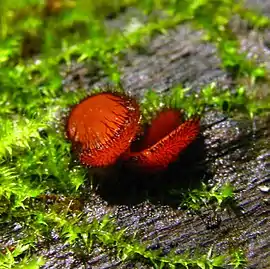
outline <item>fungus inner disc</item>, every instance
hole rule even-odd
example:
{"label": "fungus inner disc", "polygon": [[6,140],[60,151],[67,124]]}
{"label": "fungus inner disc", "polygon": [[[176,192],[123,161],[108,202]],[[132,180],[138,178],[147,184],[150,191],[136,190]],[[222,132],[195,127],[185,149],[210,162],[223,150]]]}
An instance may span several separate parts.
{"label": "fungus inner disc", "polygon": [[151,122],[150,126],[148,127],[142,140],[140,144],[139,143],[140,150],[146,149],[152,146],[165,137],[174,130],[179,127],[179,126],[182,122],[181,115],[183,114],[178,110],[169,109],[159,112],[158,114]]}
{"label": "fungus inner disc", "polygon": [[93,166],[104,166],[113,164],[120,155],[128,148],[138,129],[140,117],[139,108],[136,102],[132,99],[126,96],[122,96],[112,93],[102,93],[89,97],[74,107],[69,116],[67,127],[67,132],[68,138],[72,141],[77,151],[79,148],[80,159],[82,163]]}

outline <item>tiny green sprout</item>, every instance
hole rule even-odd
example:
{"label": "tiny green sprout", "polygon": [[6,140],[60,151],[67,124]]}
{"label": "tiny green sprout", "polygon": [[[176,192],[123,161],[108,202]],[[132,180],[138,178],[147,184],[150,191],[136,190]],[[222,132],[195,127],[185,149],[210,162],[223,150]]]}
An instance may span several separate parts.
{"label": "tiny green sprout", "polygon": [[114,67],[116,66],[112,66],[110,69],[114,70],[114,71],[112,71],[110,75],[112,82],[116,83],[114,84],[119,84],[121,80],[121,75],[119,71],[115,71],[115,70]]}
{"label": "tiny green sprout", "polygon": [[187,101],[187,93],[192,89],[188,88],[184,88],[180,85],[171,89],[171,92],[165,100],[166,105],[172,108],[178,108],[176,109],[183,108],[184,105],[185,107],[185,103],[190,103],[188,102]]}
{"label": "tiny green sprout", "polygon": [[245,88],[242,86],[241,86],[237,88],[237,97],[240,98],[244,96],[245,94]]}
{"label": "tiny green sprout", "polygon": [[244,253],[243,250],[239,249],[234,252],[233,253],[231,256],[231,261],[230,265],[232,265],[234,269],[242,268],[246,265],[247,261]]}
{"label": "tiny green sprout", "polygon": [[21,269],[38,269],[45,265],[46,261],[42,256],[33,256],[31,257],[27,257],[22,260],[17,266],[16,264],[16,268]]}
{"label": "tiny green sprout", "polygon": [[216,199],[218,206],[218,207],[222,207],[228,200],[233,199],[234,195],[233,191],[233,187],[228,183],[225,183],[221,188],[215,187],[212,188],[210,192],[210,198],[211,196]]}
{"label": "tiny green sprout", "polygon": [[267,72],[264,66],[260,66],[258,67],[254,67],[254,69],[252,69],[251,74],[251,85],[254,85],[257,80],[260,79],[266,78],[267,74]]}
{"label": "tiny green sprout", "polygon": [[[40,256],[41,257],[33,256],[31,257],[29,253],[30,246],[29,244],[17,243],[17,244],[14,249],[11,250],[7,248],[4,252],[0,252],[0,268],[4,268],[8,269],[8,268],[29,269],[39,269],[43,264],[44,266],[45,262],[44,258]],[[23,259],[21,259],[18,257],[22,255],[24,255]]]}
{"label": "tiny green sprout", "polygon": [[243,19],[244,19],[249,23],[251,27],[253,27],[257,29],[264,29],[270,25],[270,21],[268,17],[254,10],[248,9],[244,7],[244,6],[240,4],[235,7],[235,9]]}
{"label": "tiny green sprout", "polygon": [[143,106],[145,104],[149,110],[159,109],[161,105],[162,104],[160,95],[155,91],[152,89],[146,93],[142,102]]}
{"label": "tiny green sprout", "polygon": [[217,83],[213,82],[203,88],[202,91],[202,96],[207,103],[211,103],[211,101],[214,95],[215,95],[216,88],[216,84]]}
{"label": "tiny green sprout", "polygon": [[10,60],[12,58],[18,55],[19,54],[20,46],[20,37],[15,37],[13,38],[8,40],[2,41],[4,40],[0,40],[0,66],[4,64]]}
{"label": "tiny green sprout", "polygon": [[208,189],[207,185],[203,183],[200,189],[195,189],[190,192],[186,194],[181,205],[182,206],[192,210],[196,212],[200,211],[202,207],[206,207],[211,208],[214,206],[217,209],[223,209],[227,206],[229,202],[233,200],[234,195],[232,186],[228,183],[227,183],[220,187],[216,185],[210,189]]}
{"label": "tiny green sprout", "polygon": [[150,91],[147,91],[141,103],[141,107],[143,118],[146,122],[150,120],[156,111],[160,110],[162,108],[163,104],[163,103],[161,95],[160,95],[152,89],[148,90]]}
{"label": "tiny green sprout", "polygon": [[84,168],[80,166],[76,166],[70,171],[70,175],[69,176],[71,184],[75,187],[75,191],[79,191],[78,190],[83,183],[84,183],[84,178],[85,180],[86,172]]}

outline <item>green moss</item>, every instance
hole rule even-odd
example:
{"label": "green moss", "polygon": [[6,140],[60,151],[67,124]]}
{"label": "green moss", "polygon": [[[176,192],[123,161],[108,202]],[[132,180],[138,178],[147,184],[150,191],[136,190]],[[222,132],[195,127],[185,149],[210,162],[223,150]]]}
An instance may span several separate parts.
{"label": "green moss", "polygon": [[61,213],[53,211],[49,213],[39,212],[36,215],[28,225],[40,236],[48,236],[46,231],[50,231],[53,227],[54,231],[61,235],[61,240],[71,248],[77,255],[86,257],[92,253],[93,249],[98,246],[101,250],[105,250],[122,261],[130,261],[134,262],[139,261],[144,262],[151,265],[155,268],[175,268],[181,266],[184,268],[209,268],[222,267],[226,265],[225,258],[233,264],[236,264],[238,259],[235,257],[236,253],[224,255],[215,255],[212,247],[207,254],[202,254],[198,252],[192,255],[188,251],[181,255],[177,254],[172,250],[169,254],[165,256],[158,250],[148,250],[146,243],[139,242],[136,238],[136,233],[133,237],[126,235],[126,229],[117,230],[113,219],[107,216],[99,221],[95,219],[90,223],[85,220],[81,214],[69,214],[68,208]]}
{"label": "green moss", "polygon": [[[29,252],[30,246],[29,244],[19,244],[21,243],[17,244],[15,248],[10,250],[9,249],[1,250],[4,252],[0,252],[0,262],[1,268],[5,268],[6,269],[10,268],[27,269],[37,269],[41,266],[45,264],[45,260],[41,257],[31,256]],[[22,255],[24,255],[24,259],[23,257],[18,263],[17,258]]]}
{"label": "green moss", "polygon": [[[204,38],[216,45],[223,67],[231,72],[236,80],[240,77],[246,77],[253,85],[261,78],[267,79],[268,75],[264,67],[256,65],[253,60],[247,60],[245,54],[239,52],[239,42],[235,34],[230,30],[229,22],[233,15],[238,15],[249,22],[250,26],[260,30],[269,25],[269,19],[243,7],[242,3],[230,0],[192,1],[127,0],[117,1],[80,1],[74,6],[75,1],[63,1],[59,11],[49,11],[45,1],[30,0],[18,1],[5,0],[0,3],[0,86],[1,92],[0,111],[0,221],[3,225],[9,221],[20,220],[27,224],[25,230],[25,237],[9,250],[3,250],[0,254],[0,268],[38,268],[44,263],[44,259],[35,255],[33,250],[41,235],[48,241],[48,231],[55,227],[61,236],[61,240],[79,251],[81,244],[86,253],[90,253],[95,243],[116,251],[117,256],[124,261],[141,259],[157,268],[174,268],[178,266],[208,268],[225,266],[229,263],[236,268],[244,263],[244,255],[240,250],[228,255],[230,262],[225,258],[225,254],[217,257],[211,249],[208,254],[201,254],[194,257],[188,255],[178,256],[172,251],[168,256],[163,256],[157,251],[148,250],[137,237],[131,238],[125,234],[125,229],[117,230],[112,220],[107,217],[100,221],[94,220],[90,225],[76,210],[58,202],[45,208],[39,198],[48,193],[63,195],[70,201],[80,196],[80,188],[86,179],[86,169],[71,161],[70,144],[66,141],[64,133],[64,116],[69,108],[87,95],[86,89],[75,91],[64,91],[60,71],[64,67],[68,69],[75,63],[93,63],[107,75],[114,84],[120,84],[120,73],[117,60],[129,49],[145,46],[153,35],[166,33],[170,29],[183,22],[190,22],[195,29],[204,29]],[[269,99],[263,98],[259,99],[248,91],[245,86],[239,85],[233,90],[220,91],[214,83],[204,87],[198,95],[180,86],[171,89],[171,95],[161,96],[150,90],[146,95],[141,106],[145,120],[149,121],[155,112],[165,106],[183,109],[190,116],[201,114],[207,109],[223,110],[227,113],[239,112],[254,116],[269,112]],[[185,200],[185,206],[193,210],[206,201],[207,205],[214,203],[220,208],[233,195],[230,188],[214,189],[202,188],[189,193]],[[106,27],[104,21],[131,6],[138,9],[148,17],[146,23],[138,23],[135,28],[130,25],[123,31]]]}
{"label": "green moss", "polygon": [[242,268],[247,264],[247,260],[243,251],[240,248],[240,250],[233,252],[232,256],[232,260],[230,264],[231,265],[235,268]]}
{"label": "green moss", "polygon": [[195,27],[201,29],[205,32],[205,39],[212,42],[216,45],[218,52],[222,62],[222,67],[231,73],[234,78],[241,76],[245,76],[250,78],[253,81],[267,77],[266,71],[263,65],[256,66],[254,59],[247,59],[247,54],[240,52],[240,44],[238,39],[231,29],[230,22],[236,14],[241,18],[246,20],[255,28],[263,28],[269,24],[269,19],[266,17],[251,11],[243,7],[243,1],[223,0],[212,0],[210,1],[184,1],[174,2],[173,0],[169,9],[170,13],[184,15],[185,19],[192,22]]}
{"label": "green moss", "polygon": [[195,115],[202,114],[209,109],[213,109],[225,112],[229,114],[242,113],[247,114],[252,118],[256,115],[262,115],[269,112],[270,108],[269,103],[270,100],[268,96],[264,99],[258,99],[254,93],[248,93],[244,86],[240,86],[235,90],[228,89],[226,90],[221,90],[217,88],[216,84],[214,82],[204,87],[203,87],[199,93],[190,93],[191,88],[184,88],[181,86],[177,86],[171,89],[170,94],[163,95],[159,95],[152,90],[147,91],[142,103],[142,112],[145,119],[147,121],[152,118],[156,111],[161,109],[164,107],[181,109],[190,117]]}
{"label": "green moss", "polygon": [[234,201],[234,197],[233,188],[230,184],[227,183],[220,187],[216,186],[212,188],[210,188],[203,183],[201,187],[202,188],[195,189],[191,191],[187,192],[181,204],[182,207],[186,208],[195,212],[199,212],[202,208],[211,208],[215,210],[223,209],[227,206]]}

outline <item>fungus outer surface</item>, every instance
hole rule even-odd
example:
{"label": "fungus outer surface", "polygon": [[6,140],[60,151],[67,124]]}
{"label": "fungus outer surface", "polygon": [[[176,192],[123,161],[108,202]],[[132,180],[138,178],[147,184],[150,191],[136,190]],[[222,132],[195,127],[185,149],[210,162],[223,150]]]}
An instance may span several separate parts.
{"label": "fungus outer surface", "polygon": [[104,92],[86,98],[73,108],[69,116],[67,123],[67,136],[72,142],[73,147],[75,151],[79,156],[81,163],[87,165],[94,167],[102,167],[114,164],[120,155],[126,151],[138,131],[140,118],[139,106],[132,98],[118,94],[109,92]]}
{"label": "fungus outer surface", "polygon": [[[199,134],[200,130],[199,118],[196,118],[188,120],[182,124],[178,125],[177,127],[167,134],[166,134],[169,129],[169,127],[166,131],[165,127],[162,131],[154,128],[162,128],[161,122],[165,120],[167,114],[171,120],[171,124],[167,125],[171,128],[180,120],[170,113],[164,112],[166,113],[161,112],[161,115],[158,115],[157,119],[153,121],[155,123],[150,127],[152,135],[150,136],[152,140],[149,147],[135,152],[129,152],[125,157],[126,162],[133,167],[146,171],[157,171],[166,169],[168,165],[172,162],[176,161],[180,152],[185,149],[188,145],[194,141]],[[154,144],[151,143],[156,141],[154,140],[162,133],[166,135],[159,140]]]}

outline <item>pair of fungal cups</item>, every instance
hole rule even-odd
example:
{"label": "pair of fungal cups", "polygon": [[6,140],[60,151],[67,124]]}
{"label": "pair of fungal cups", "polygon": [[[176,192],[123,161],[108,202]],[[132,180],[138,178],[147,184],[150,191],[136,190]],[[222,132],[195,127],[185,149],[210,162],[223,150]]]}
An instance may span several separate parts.
{"label": "pair of fungal cups", "polygon": [[68,118],[67,125],[67,137],[72,143],[73,149],[77,154],[81,163],[88,166],[98,168],[112,166],[120,159],[126,163],[128,167],[146,171],[157,171],[166,169],[169,164],[177,159],[180,152],[196,139],[200,131],[199,118],[195,118],[182,122],[180,110],[166,109],[159,112],[142,135],[138,136],[141,131],[141,117],[139,104],[132,98],[126,95],[112,92],[102,92],[93,95],[83,100],[72,109]]}

